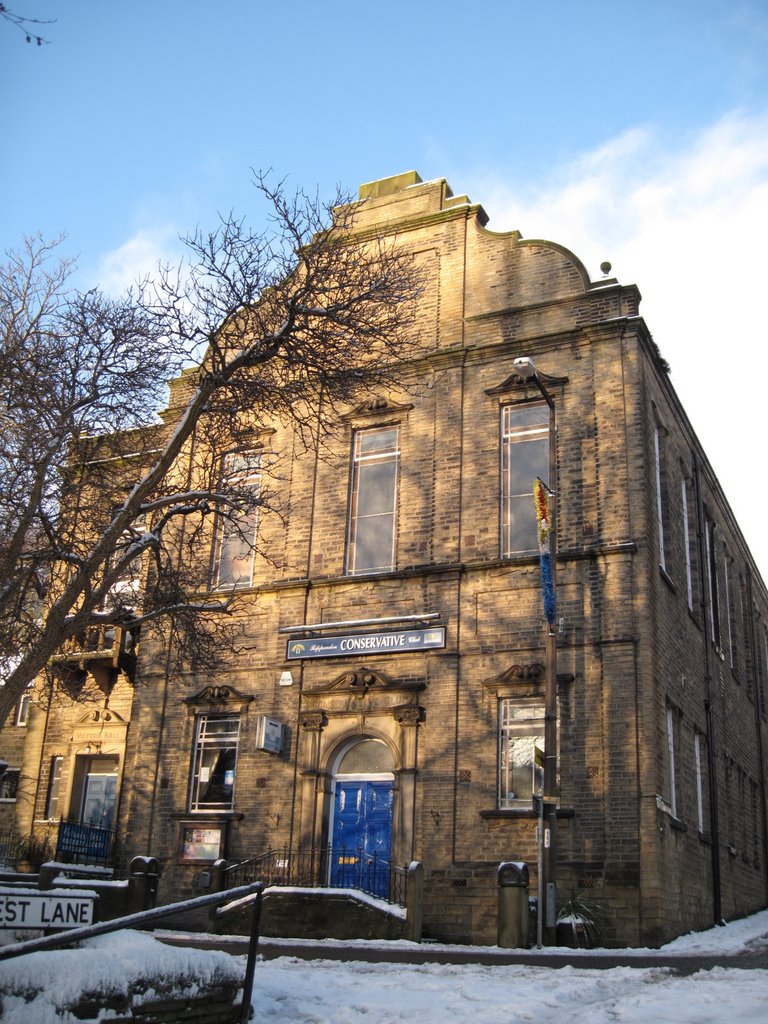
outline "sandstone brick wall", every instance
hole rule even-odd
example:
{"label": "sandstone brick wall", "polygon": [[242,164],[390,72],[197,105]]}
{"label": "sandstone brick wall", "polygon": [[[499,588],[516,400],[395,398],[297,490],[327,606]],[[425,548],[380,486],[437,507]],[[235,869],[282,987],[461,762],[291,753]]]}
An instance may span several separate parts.
{"label": "sandstone brick wall", "polygon": [[[541,695],[545,636],[536,557],[499,557],[499,421],[504,402],[538,397],[536,387],[513,381],[513,358],[527,354],[550,379],[557,411],[560,728],[559,886],[585,891],[608,907],[608,942],[652,944],[713,922],[715,863],[720,866],[722,915],[734,917],[766,904],[765,766],[759,744],[768,752],[765,689],[766,592],[638,313],[639,291],[609,279],[592,284],[580,260],[557,244],[488,231],[483,209],[451,194],[444,181],[422,183],[408,175],[397,181],[371,184],[355,221],[359,231],[396,230],[399,243],[416,254],[427,275],[419,326],[424,359],[409,369],[410,388],[382,396],[374,409],[351,406],[319,460],[278,423],[269,444],[290,456],[279,461],[272,485],[286,493],[291,510],[287,524],[264,520],[263,537],[272,558],[259,562],[253,588],[238,603],[245,646],[214,679],[190,676],[184,689],[165,683],[163,650],[143,649],[125,751],[120,819],[126,853],[150,853],[164,861],[162,899],[193,895],[200,866],[179,861],[179,837],[188,802],[195,711],[184,699],[214,683],[247,696],[238,755],[235,813],[226,817],[228,859],[237,860],[294,843],[326,844],[334,759],[353,736],[374,735],[389,743],[395,759],[396,848],[401,858],[425,863],[425,933],[453,941],[496,941],[496,869],[500,860],[526,860],[536,887],[535,820],[530,812],[497,811],[497,706],[500,695]],[[362,579],[345,576],[352,438],[355,428],[397,423],[401,434],[395,571]],[[439,612],[446,629],[446,648],[429,653],[287,663],[281,626]],[[373,691],[359,699],[342,687],[331,700],[318,695],[344,672],[362,665],[400,685],[417,684],[419,720],[406,727]],[[715,650],[707,620],[708,578],[698,547],[698,505],[718,527],[720,646]],[[280,756],[255,749],[256,718],[274,716],[286,725],[286,743]],[[660,569],[654,430],[661,430],[665,568]],[[694,599],[688,607],[681,482],[689,480],[688,530]],[[666,708],[671,707],[675,724],[676,813],[672,815]],[[701,737],[704,827],[699,830],[694,733]],[[71,718],[59,716],[48,725],[44,755],[65,738]],[[720,837],[712,835],[709,784],[712,767]],[[310,730],[302,715],[309,706],[319,713]],[[279,685],[284,671],[292,674],[292,686]]]}

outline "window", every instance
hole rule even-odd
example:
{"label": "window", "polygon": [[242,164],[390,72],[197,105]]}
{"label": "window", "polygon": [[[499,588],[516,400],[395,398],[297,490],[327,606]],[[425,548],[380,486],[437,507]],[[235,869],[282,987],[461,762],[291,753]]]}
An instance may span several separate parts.
{"label": "window", "polygon": [[734,637],[732,621],[731,586],[731,581],[729,567],[729,558],[726,550],[724,553],[724,584],[726,623],[728,646],[729,663],[731,668],[735,669],[735,652]]}
{"label": "window", "polygon": [[17,703],[16,707],[15,724],[17,726],[26,726],[28,722],[29,709],[30,703],[30,694],[28,689],[21,697]]}
{"label": "window", "polygon": [[719,601],[719,587],[715,533],[716,529],[715,524],[708,517],[705,522],[705,538],[706,542],[710,612],[710,621],[712,632],[712,640],[718,651],[722,649],[721,623]]}
{"label": "window", "polygon": [[659,563],[662,569],[666,570],[664,515],[666,497],[663,485],[662,446],[661,437],[661,429],[658,424],[654,424],[654,446],[655,468],[656,500],[659,558]]}
{"label": "window", "polygon": [[200,715],[197,719],[197,727],[190,799],[190,810],[229,810],[233,807],[235,777],[240,725],[240,715]]}
{"label": "window", "polygon": [[240,508],[226,513],[220,511],[218,519],[215,565],[215,586],[219,588],[232,587],[249,587],[252,583],[260,481],[261,456],[256,453],[231,453],[224,457],[222,478],[224,488],[237,492]]}
{"label": "window", "polygon": [[741,677],[736,676],[738,681],[743,681],[749,689],[751,659],[750,654],[750,641],[749,624],[747,616],[747,605],[748,597],[745,579],[740,575],[738,596],[739,602],[739,626],[740,648],[743,653],[741,669]]}
{"label": "window", "polygon": [[704,776],[703,771],[703,750],[702,735],[697,729],[694,733],[695,780],[696,787],[697,826],[699,833],[704,833],[704,797],[703,780]]}
{"label": "window", "polygon": [[20,770],[16,768],[6,768],[0,779],[0,801],[15,801],[17,798],[20,775]]}
{"label": "window", "polygon": [[48,786],[46,797],[45,810],[44,817],[49,820],[58,818],[60,814],[59,804],[61,795],[61,787],[64,758],[58,755],[51,758]]}
{"label": "window", "polygon": [[555,483],[549,480],[549,445],[550,411],[545,404],[536,403],[504,406],[502,410],[502,484],[501,489],[502,553],[505,557],[516,553],[539,551],[533,486],[538,477],[551,488]]}
{"label": "window", "polygon": [[760,843],[759,839],[760,827],[760,818],[758,798],[758,785],[754,780],[750,780],[751,792],[752,827],[751,831],[752,837],[752,857],[754,866],[759,868],[760,860]]}
{"label": "window", "polygon": [[667,767],[668,771],[667,783],[668,787],[668,796],[670,811],[673,817],[677,818],[676,766],[675,762],[676,750],[676,739],[675,734],[676,730],[675,711],[671,706],[667,704],[666,713],[667,737],[668,763]]}
{"label": "window", "polygon": [[399,432],[397,426],[385,429],[363,430],[355,432],[354,442],[352,490],[350,505],[348,551],[348,572],[354,574],[385,571],[394,568],[397,507],[397,491],[399,460]]}
{"label": "window", "polygon": [[499,809],[532,808],[534,795],[540,796],[543,791],[544,763],[544,707],[539,704],[522,703],[512,698],[501,698],[499,704],[498,804]]}
{"label": "window", "polygon": [[681,507],[684,543],[687,601],[689,610],[693,611],[693,563],[691,549],[692,532],[690,528],[688,495],[689,481],[683,477],[681,484],[682,509]]}
{"label": "window", "polygon": [[[136,555],[118,569],[130,550],[147,528],[145,515],[140,515],[134,522],[131,528],[125,530],[108,560],[107,567],[107,575],[117,571],[117,575],[105,596],[102,610],[131,611],[137,609],[142,565],[142,555]],[[120,510],[118,505],[112,509],[113,516]]]}

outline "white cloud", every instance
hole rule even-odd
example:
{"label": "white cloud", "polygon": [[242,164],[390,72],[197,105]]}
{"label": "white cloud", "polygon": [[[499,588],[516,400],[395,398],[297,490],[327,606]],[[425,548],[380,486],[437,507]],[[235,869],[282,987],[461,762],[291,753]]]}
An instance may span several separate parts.
{"label": "white cloud", "polygon": [[768,544],[764,522],[768,487],[761,457],[767,422],[757,385],[768,373],[768,339],[762,298],[766,275],[765,241],[768,228],[768,113],[735,112],[705,129],[670,144],[648,127],[630,130],[555,172],[534,190],[494,181],[474,181],[471,192],[483,200],[494,230],[520,229],[525,237],[545,237],[568,246],[583,260],[594,279],[600,276],[599,264],[607,258],[621,283],[637,283],[644,297],[641,310],[662,352],[672,366],[672,380],[718,476],[764,575],[768,577]]}
{"label": "white cloud", "polygon": [[141,230],[117,248],[106,253],[100,258],[95,276],[102,290],[108,294],[118,296],[147,276],[156,276],[158,264],[162,262],[173,263],[178,262],[182,252],[177,230],[168,225]]}

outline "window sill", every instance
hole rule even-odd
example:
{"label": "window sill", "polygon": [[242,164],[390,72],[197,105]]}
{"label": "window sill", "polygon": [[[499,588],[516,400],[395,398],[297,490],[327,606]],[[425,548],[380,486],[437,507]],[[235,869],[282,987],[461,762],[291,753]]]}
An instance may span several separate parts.
{"label": "window sill", "polygon": [[669,815],[669,824],[672,829],[685,833],[689,831],[688,826],[685,822],[678,818],[672,815]]}
{"label": "window sill", "polygon": [[243,820],[245,816],[244,812],[237,812],[232,810],[200,809],[198,810],[190,810],[175,813],[171,816],[176,820],[199,819],[205,819],[218,822],[223,821],[238,821]]}
{"label": "window sill", "polygon": [[[538,820],[539,815],[533,808],[509,808],[507,809],[495,809],[481,810],[479,813],[480,817],[486,820],[508,820],[525,819]],[[557,807],[557,818],[572,818],[576,815],[573,808]]]}
{"label": "window sill", "polygon": [[662,578],[673,594],[677,595],[677,587],[665,568],[661,565],[659,565],[659,570]]}

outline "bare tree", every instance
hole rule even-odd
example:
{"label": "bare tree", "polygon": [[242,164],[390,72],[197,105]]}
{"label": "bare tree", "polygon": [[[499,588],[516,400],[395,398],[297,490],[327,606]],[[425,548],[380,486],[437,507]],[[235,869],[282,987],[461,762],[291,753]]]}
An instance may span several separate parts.
{"label": "bare tree", "polygon": [[[187,237],[189,260],[116,302],[97,292],[79,293],[66,289],[71,266],[52,262],[52,249],[36,238],[21,256],[12,256],[0,275],[0,418],[0,661],[6,665],[0,696],[0,719],[64,644],[106,624],[172,634],[186,663],[201,663],[215,654],[222,617],[237,598],[237,586],[219,586],[199,560],[199,539],[222,529],[238,534],[243,545],[258,545],[250,528],[256,510],[284,512],[276,488],[264,484],[265,470],[279,464],[278,453],[269,452],[270,428],[277,421],[293,423],[299,444],[317,446],[334,426],[339,405],[401,382],[403,362],[415,348],[414,317],[420,277],[412,259],[397,245],[354,231],[355,205],[339,193],[330,204],[300,192],[291,196],[259,174],[254,183],[270,205],[268,228],[256,234],[231,215],[214,232]],[[170,402],[160,421],[154,416],[166,381],[173,377]],[[203,352],[202,360],[189,368],[190,357]]]}
{"label": "bare tree", "polygon": [[53,24],[54,20],[43,20],[21,15],[10,9],[4,3],[0,3],[0,18],[17,27],[25,36],[26,42],[30,44],[34,42],[37,46],[41,46],[49,41],[38,33],[37,26],[44,25]]}

